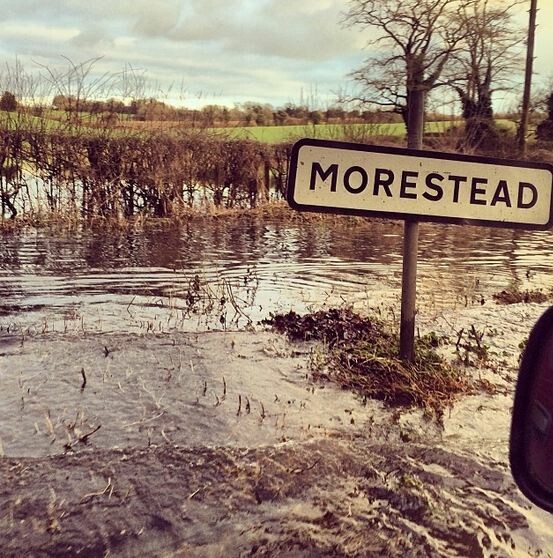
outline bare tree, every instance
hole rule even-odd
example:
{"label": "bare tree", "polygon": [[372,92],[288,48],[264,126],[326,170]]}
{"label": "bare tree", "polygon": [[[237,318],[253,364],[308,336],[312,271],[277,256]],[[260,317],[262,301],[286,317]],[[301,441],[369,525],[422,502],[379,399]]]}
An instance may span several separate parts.
{"label": "bare tree", "polygon": [[462,44],[463,48],[453,53],[447,75],[461,102],[463,116],[466,122],[465,133],[467,146],[477,147],[484,141],[489,142],[495,135],[495,128],[493,118],[492,97],[494,93],[513,89],[513,77],[522,67],[522,46],[524,42],[524,35],[513,23],[514,9],[526,0],[514,0],[498,2],[493,0],[478,0],[471,5],[464,7],[461,13],[462,21],[466,32]]}
{"label": "bare tree", "polygon": [[400,115],[406,125],[408,120],[407,97],[405,78],[405,69],[398,60],[391,62],[386,59],[374,58],[366,61],[362,66],[350,73],[350,76],[357,85],[357,92],[349,95],[345,90],[340,96],[340,100],[347,103],[375,106]]}
{"label": "bare tree", "polygon": [[363,66],[352,74],[355,81],[363,87],[363,94],[357,98],[365,103],[392,107],[393,110],[402,114],[407,125],[409,135],[417,132],[412,130],[413,126],[408,116],[420,111],[427,92],[438,86],[445,66],[453,54],[457,52],[466,32],[463,14],[476,0],[350,0],[344,18],[345,25],[375,30],[378,36],[367,44],[377,49],[377,54],[366,61]]}
{"label": "bare tree", "polygon": [[85,112],[84,108],[88,100],[106,98],[117,92],[129,70],[114,73],[110,71],[98,72],[96,67],[102,59],[101,57],[94,58],[78,63],[65,56],[61,57],[66,63],[65,67],[60,68],[37,64],[43,71],[42,77],[55,95],[56,99],[64,99],[67,104],[66,109],[66,115],[73,126],[82,124],[81,119]]}

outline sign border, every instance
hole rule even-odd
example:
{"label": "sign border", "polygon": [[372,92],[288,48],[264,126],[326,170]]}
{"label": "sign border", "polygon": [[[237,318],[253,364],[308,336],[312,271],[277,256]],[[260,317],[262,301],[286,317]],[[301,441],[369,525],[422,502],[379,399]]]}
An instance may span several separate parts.
{"label": "sign border", "polygon": [[[374,145],[361,144],[313,138],[304,138],[299,140],[293,145],[290,157],[286,194],[287,201],[291,208],[299,211],[338,214],[366,217],[376,217],[406,221],[411,220],[452,224],[459,225],[484,226],[502,228],[511,228],[529,230],[550,230],[553,226],[553,165],[545,162],[513,161],[506,159],[472,155]],[[412,213],[387,212],[367,209],[341,208],[328,207],[297,203],[294,198],[299,152],[303,146],[324,147],[343,150],[396,155],[453,161],[461,161],[533,169],[547,170],[551,173],[552,181],[551,202],[548,222],[544,224],[523,223],[510,221],[496,221],[480,219],[469,219],[454,217],[423,215]]]}

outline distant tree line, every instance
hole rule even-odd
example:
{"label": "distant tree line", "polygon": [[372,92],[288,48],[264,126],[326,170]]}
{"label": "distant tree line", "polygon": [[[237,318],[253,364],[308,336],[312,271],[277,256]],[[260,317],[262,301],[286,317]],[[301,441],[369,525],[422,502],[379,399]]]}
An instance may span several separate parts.
{"label": "distant tree line", "polygon": [[168,103],[153,98],[135,99],[127,103],[116,99],[101,100],[89,99],[80,99],[73,95],[56,94],[52,101],[52,109],[66,114],[89,113],[93,115],[112,114],[139,121],[170,121],[185,122],[194,126],[215,127],[223,127],[232,125],[263,126],[297,124],[313,124],[351,122],[397,122],[401,120],[397,115],[378,109],[347,108],[337,105],[321,109],[314,109],[307,106],[288,103],[281,107],[275,107],[270,104],[248,102],[230,107],[214,104],[209,104],[199,109],[176,107]]}

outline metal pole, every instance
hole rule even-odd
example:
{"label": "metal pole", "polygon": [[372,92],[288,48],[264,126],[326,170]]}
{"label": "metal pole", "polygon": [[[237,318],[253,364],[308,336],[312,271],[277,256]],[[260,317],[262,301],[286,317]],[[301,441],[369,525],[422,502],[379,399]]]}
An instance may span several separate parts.
{"label": "metal pole", "polygon": [[537,9],[537,0],[531,0],[529,15],[529,23],[527,43],[527,50],[525,74],[525,79],[523,97],[521,115],[521,120],[518,132],[518,146],[520,155],[523,156],[526,154],[526,139],[528,128],[528,120],[531,92],[531,86],[533,69],[535,34]]}
{"label": "metal pole", "polygon": [[[416,219],[405,220],[404,228],[402,287],[400,335],[400,346],[399,355],[402,360],[413,362],[415,357],[415,348],[414,344],[415,334],[416,293],[417,260],[419,229],[419,224]],[[415,149],[421,149],[424,126],[425,90],[412,90],[409,95],[408,134],[408,148]]]}
{"label": "metal pole", "polygon": [[404,226],[403,260],[402,283],[401,313],[400,336],[400,358],[409,362],[413,362],[415,355],[414,339],[415,333],[416,294],[417,257],[418,247],[419,225],[418,221],[405,220]]}

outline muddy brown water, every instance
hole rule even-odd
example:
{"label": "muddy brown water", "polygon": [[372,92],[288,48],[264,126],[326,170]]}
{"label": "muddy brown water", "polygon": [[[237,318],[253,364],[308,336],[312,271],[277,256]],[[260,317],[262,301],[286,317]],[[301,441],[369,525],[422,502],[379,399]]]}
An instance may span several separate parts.
{"label": "muddy brown water", "polygon": [[[4,458],[0,460],[0,535],[2,555],[118,555],[243,556],[553,556],[552,518],[529,504],[514,486],[507,465],[508,431],[519,345],[546,304],[495,305],[492,294],[509,286],[548,290],[553,286],[552,238],[551,233],[421,225],[418,328],[451,336],[473,325],[485,334],[493,367],[471,369],[503,386],[501,395],[465,397],[447,412],[442,426],[425,420],[418,411],[398,413],[374,401],[362,402],[354,394],[310,381],[309,364],[320,349],[312,345],[292,345],[257,323],[274,311],[305,311],[346,302],[397,319],[400,282],[402,225],[394,223],[355,224],[340,220],[283,221],[254,218],[240,221],[232,219],[149,231],[23,231],[3,234],[0,249],[0,441]],[[453,344],[443,350],[453,358]]]}
{"label": "muddy brown water", "polygon": [[[351,221],[306,220],[294,223],[250,219],[196,223],[176,228],[148,231],[33,231],[3,235],[0,247],[0,318],[5,325],[12,322],[26,326],[41,323],[41,329],[61,331],[78,327],[91,331],[140,331],[148,320],[163,329],[190,329],[194,320],[182,324],[182,310],[187,310],[186,295],[195,276],[215,286],[227,281],[241,300],[240,305],[254,321],[264,317],[271,311],[291,308],[304,310],[326,304],[358,301],[371,306],[396,304],[399,294],[401,274],[402,225],[394,222],[354,226]],[[550,289],[553,285],[553,264],[552,237],[549,232],[528,232],[513,230],[424,224],[422,228],[419,253],[418,301],[429,315],[432,310],[468,306],[489,299],[493,293],[509,287]],[[214,313],[211,325],[199,319],[200,327],[220,327],[219,316]],[[231,309],[227,309],[228,321],[233,317]],[[246,323],[242,315],[239,325]]]}

